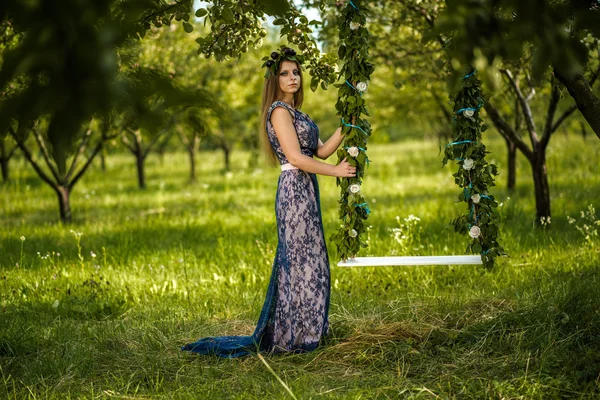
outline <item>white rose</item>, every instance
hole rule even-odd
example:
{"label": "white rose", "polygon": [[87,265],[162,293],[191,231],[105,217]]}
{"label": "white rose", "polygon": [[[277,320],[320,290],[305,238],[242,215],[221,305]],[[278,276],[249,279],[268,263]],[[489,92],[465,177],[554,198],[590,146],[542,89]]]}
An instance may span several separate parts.
{"label": "white rose", "polygon": [[361,25],[360,23],[356,22],[350,22],[350,24],[349,25],[351,30],[357,30]]}
{"label": "white rose", "polygon": [[481,234],[481,231],[479,227],[475,225],[470,228],[469,233],[470,237],[474,238],[478,238]]}
{"label": "white rose", "polygon": [[474,164],[474,160],[469,158],[470,159],[465,159],[463,163],[463,169],[467,170],[471,170],[473,168]]}
{"label": "white rose", "polygon": [[463,111],[463,115],[468,118],[472,118],[474,115],[474,110],[468,109],[467,109]]}
{"label": "white rose", "polygon": [[366,91],[368,87],[368,84],[365,82],[358,82],[356,86],[357,89],[362,92]]}
{"label": "white rose", "polygon": [[360,185],[358,184],[353,184],[349,186],[349,191],[354,194],[356,194],[360,192]]}
{"label": "white rose", "polygon": [[359,234],[358,233],[356,230],[352,229],[349,232],[349,236],[354,238],[355,237]]}
{"label": "white rose", "polygon": [[348,154],[352,157],[357,157],[359,153],[359,149],[356,147],[351,147],[346,150],[348,150]]}
{"label": "white rose", "polygon": [[478,204],[479,203],[481,198],[480,194],[475,194],[471,196],[471,200],[472,200],[474,204]]}

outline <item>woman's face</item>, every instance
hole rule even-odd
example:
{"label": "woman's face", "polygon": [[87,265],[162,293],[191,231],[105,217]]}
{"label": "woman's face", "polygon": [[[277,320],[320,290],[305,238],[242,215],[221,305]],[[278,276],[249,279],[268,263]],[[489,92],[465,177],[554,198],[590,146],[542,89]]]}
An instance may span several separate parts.
{"label": "woman's face", "polygon": [[295,94],[299,90],[301,83],[301,79],[300,72],[298,66],[295,62],[289,61],[283,61],[281,65],[279,76],[279,87],[283,93]]}

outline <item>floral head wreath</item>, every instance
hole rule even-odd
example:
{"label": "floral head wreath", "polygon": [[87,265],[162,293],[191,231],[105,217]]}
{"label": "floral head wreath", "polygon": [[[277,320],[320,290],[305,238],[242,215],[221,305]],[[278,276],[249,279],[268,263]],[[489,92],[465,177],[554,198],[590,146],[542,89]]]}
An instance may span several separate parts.
{"label": "floral head wreath", "polygon": [[292,61],[297,62],[302,69],[301,65],[304,60],[304,56],[296,54],[296,51],[286,46],[281,46],[279,52],[275,51],[270,54],[271,57],[267,56],[262,59],[264,62],[262,68],[267,67],[264,78],[267,78],[272,75],[276,75],[281,63],[284,61]]}

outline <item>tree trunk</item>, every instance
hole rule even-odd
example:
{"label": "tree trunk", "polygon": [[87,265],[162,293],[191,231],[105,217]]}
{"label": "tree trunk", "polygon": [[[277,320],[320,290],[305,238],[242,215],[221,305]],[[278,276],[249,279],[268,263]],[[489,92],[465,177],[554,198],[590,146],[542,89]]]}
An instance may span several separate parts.
{"label": "tree trunk", "polygon": [[190,163],[190,182],[196,182],[196,170],[195,155],[195,151],[192,147],[188,147],[188,152]]}
{"label": "tree trunk", "polygon": [[508,170],[507,183],[507,187],[510,192],[514,192],[516,184],[516,165],[517,149],[515,144],[511,141],[506,138],[505,137],[505,141],[507,145],[508,153]]}
{"label": "tree trunk", "polygon": [[9,159],[6,157],[2,156],[1,158],[0,156],[0,168],[1,170],[3,183],[8,183],[9,179]]}
{"label": "tree trunk", "polygon": [[576,103],[579,110],[595,133],[600,139],[600,99],[593,93],[592,89],[582,73],[577,73],[570,77],[562,75],[554,68],[554,74],[559,81],[564,84],[570,94]]}
{"label": "tree trunk", "polygon": [[101,168],[102,172],[106,172],[106,161],[105,150],[103,149],[100,153]]}
{"label": "tree trunk", "polygon": [[3,183],[7,183],[9,179],[9,172],[8,167],[9,157],[6,151],[6,149],[4,139],[0,139],[0,167],[2,175]]}
{"label": "tree trunk", "polygon": [[200,138],[195,136],[192,141],[187,147],[190,163],[190,182],[196,182],[196,154],[199,146]]}
{"label": "tree trunk", "polygon": [[141,190],[146,188],[145,177],[145,158],[141,152],[135,152],[134,154],[136,158],[137,175],[138,179],[138,186]]}
{"label": "tree trunk", "polygon": [[58,196],[60,216],[61,220],[64,224],[70,224],[72,221],[72,217],[70,203],[70,187],[60,186],[56,186],[55,190]]}
{"label": "tree trunk", "polygon": [[227,145],[223,145],[222,147],[224,154],[225,171],[230,171],[230,155],[231,151],[230,149]]}
{"label": "tree trunk", "polygon": [[537,147],[534,152],[533,159],[531,163],[533,175],[536,207],[536,211],[537,223],[540,224],[542,216],[547,220],[551,215],[550,195],[546,164],[545,150]]}

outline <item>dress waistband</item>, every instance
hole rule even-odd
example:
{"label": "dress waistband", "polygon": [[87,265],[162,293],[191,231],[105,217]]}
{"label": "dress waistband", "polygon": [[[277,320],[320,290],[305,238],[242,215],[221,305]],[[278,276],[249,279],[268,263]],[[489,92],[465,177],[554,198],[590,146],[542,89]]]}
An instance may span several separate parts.
{"label": "dress waistband", "polygon": [[298,168],[289,163],[285,163],[287,164],[283,164],[279,167],[281,167],[281,171],[291,170],[298,169]]}

